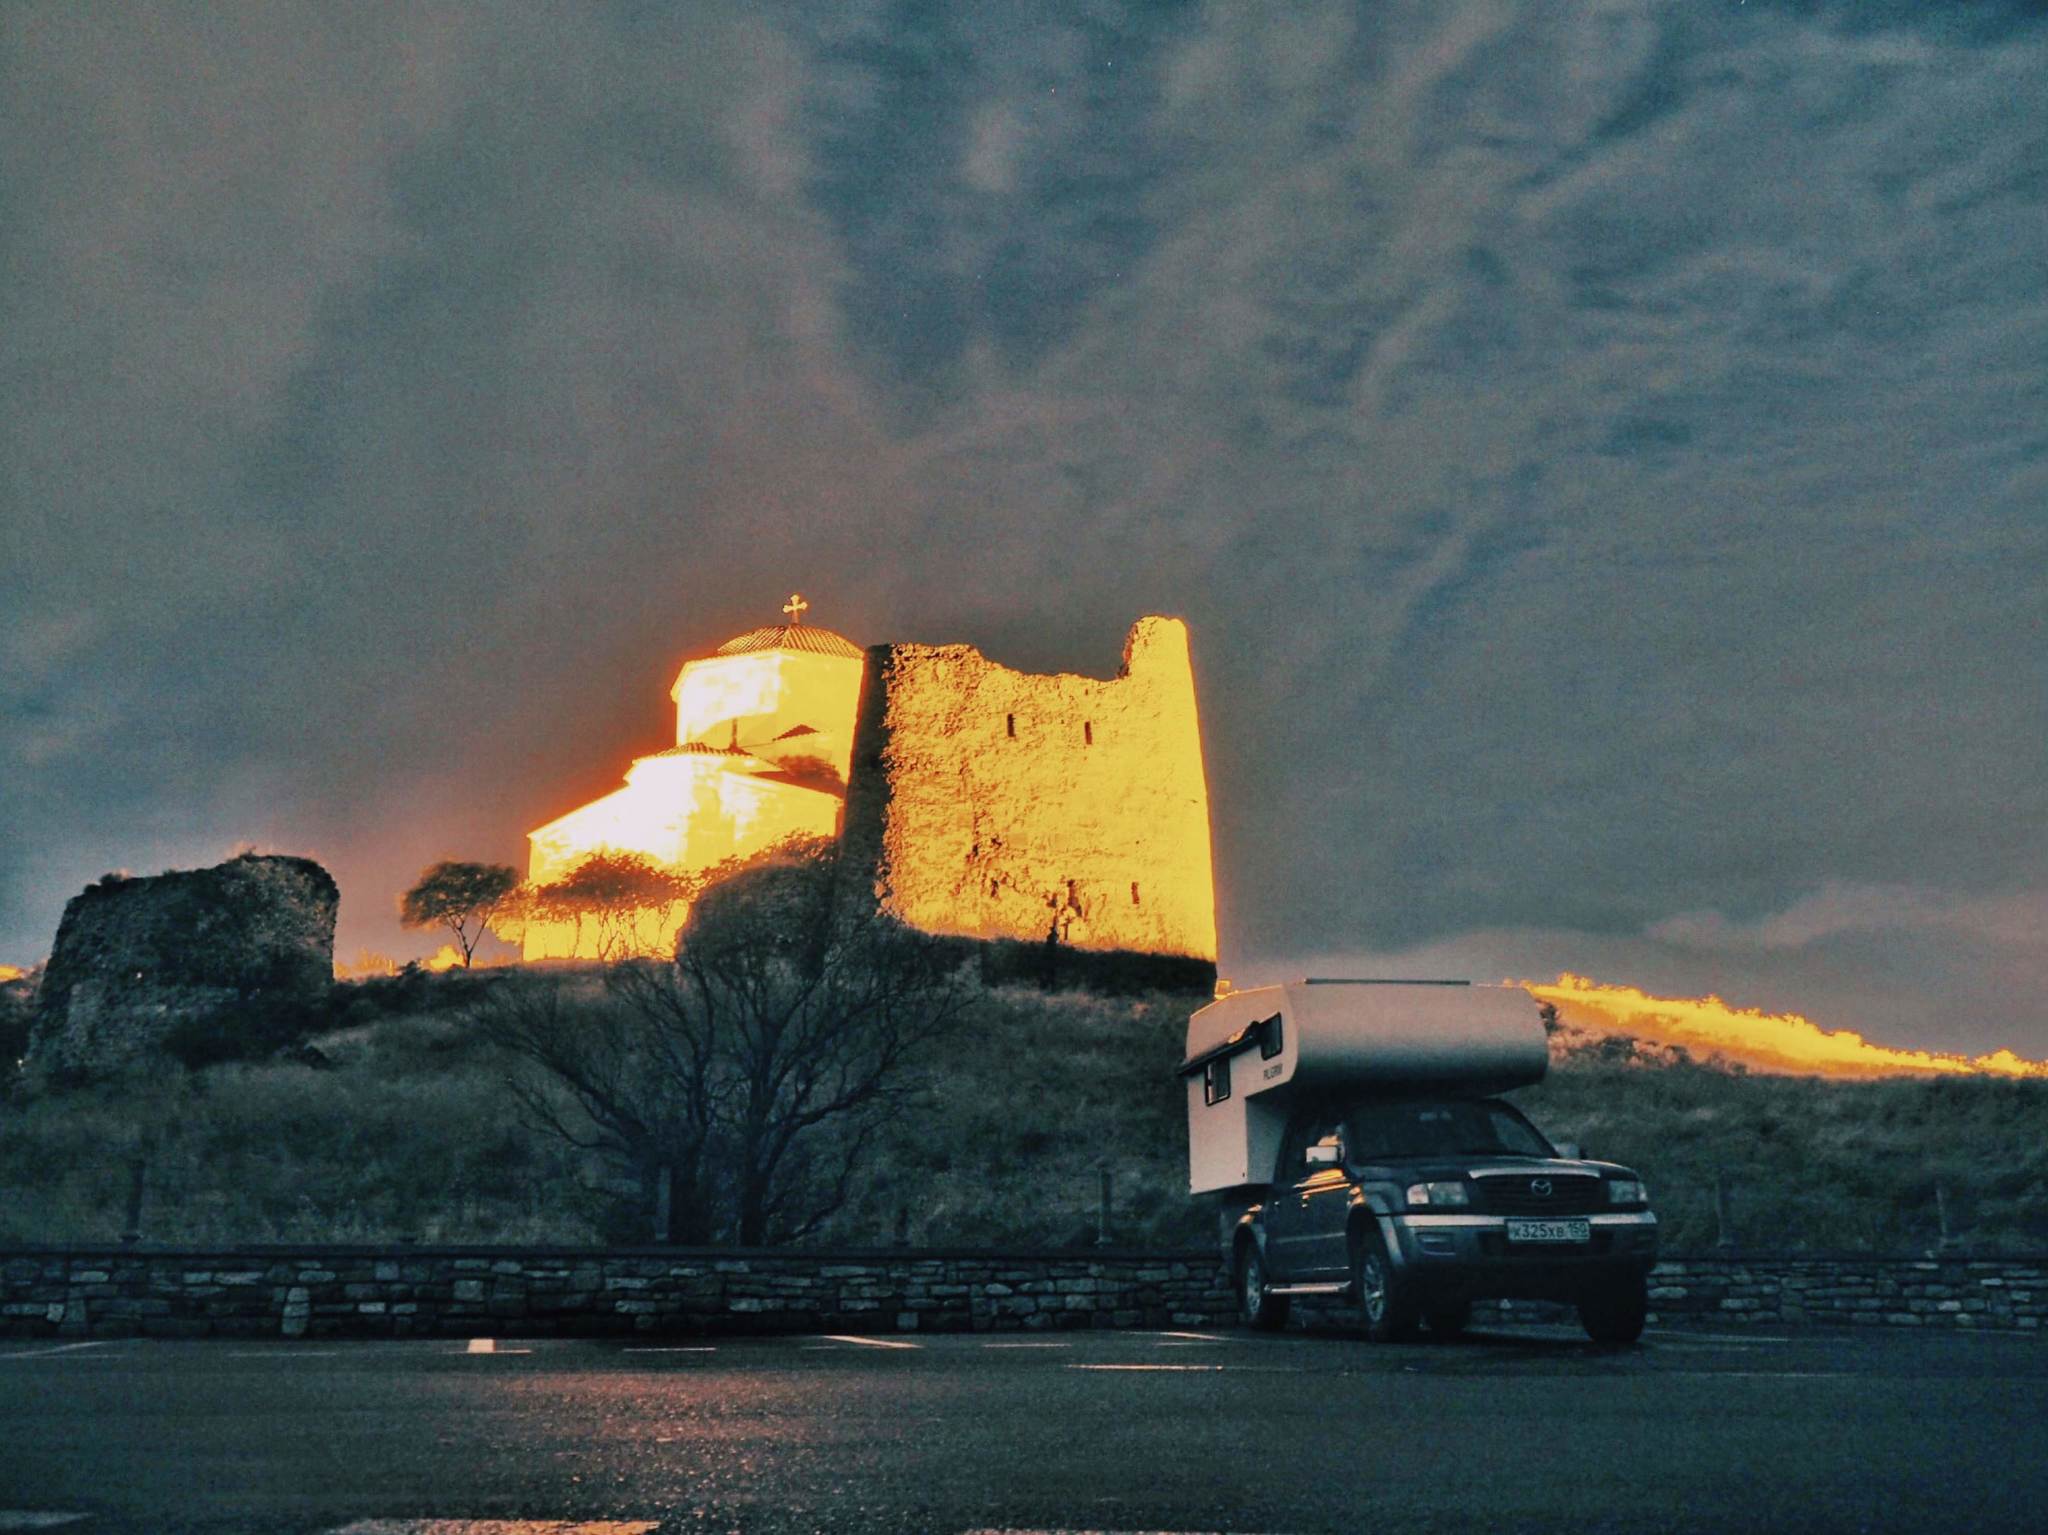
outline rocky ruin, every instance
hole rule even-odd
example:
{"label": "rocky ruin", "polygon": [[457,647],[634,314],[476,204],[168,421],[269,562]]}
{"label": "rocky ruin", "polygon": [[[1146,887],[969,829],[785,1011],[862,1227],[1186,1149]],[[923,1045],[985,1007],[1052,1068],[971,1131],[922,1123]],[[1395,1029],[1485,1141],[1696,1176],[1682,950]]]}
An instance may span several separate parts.
{"label": "rocky ruin", "polygon": [[67,902],[37,999],[28,1056],[29,1069],[56,1078],[73,1079],[104,1074],[160,1052],[182,1029],[232,1033],[240,1016],[319,1008],[332,986],[334,933],[339,901],[337,884],[320,864],[300,857],[246,854],[211,868],[142,877],[108,875]]}

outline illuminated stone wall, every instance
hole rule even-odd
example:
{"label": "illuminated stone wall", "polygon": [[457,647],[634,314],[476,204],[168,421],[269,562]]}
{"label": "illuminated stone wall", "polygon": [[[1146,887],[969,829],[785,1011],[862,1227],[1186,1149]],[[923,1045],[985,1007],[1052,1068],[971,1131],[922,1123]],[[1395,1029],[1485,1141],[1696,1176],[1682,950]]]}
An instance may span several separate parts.
{"label": "illuminated stone wall", "polygon": [[1177,620],[1147,616],[1131,629],[1117,678],[1024,674],[989,660],[971,646],[891,645],[872,649],[848,803],[849,854],[872,865],[884,909],[930,933],[1044,944],[1050,932],[1072,949],[1178,956],[1214,964],[1216,936],[1207,795],[1186,626]]}

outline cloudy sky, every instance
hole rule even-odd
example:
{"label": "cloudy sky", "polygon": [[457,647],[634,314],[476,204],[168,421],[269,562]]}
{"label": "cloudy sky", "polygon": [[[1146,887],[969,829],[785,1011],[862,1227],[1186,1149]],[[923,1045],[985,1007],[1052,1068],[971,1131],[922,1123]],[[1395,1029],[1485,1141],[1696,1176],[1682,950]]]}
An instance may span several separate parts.
{"label": "cloudy sky", "polygon": [[1106,673],[1140,611],[1188,618],[1202,686],[1228,974],[1371,965],[1600,979],[1800,1011],[1895,1043],[2048,1052],[2048,36],[2037,7],[1900,4],[1001,4],[125,7],[30,1],[0,11],[0,960],[39,958],[67,896],[104,871],[211,863],[243,844],[320,856],[343,885],[341,950],[418,951],[394,923],[395,892],[437,855],[523,860],[524,830],[612,786],[633,753],[664,745],[674,668],[805,591],[819,620],[858,640],[970,641],[1010,664]]}

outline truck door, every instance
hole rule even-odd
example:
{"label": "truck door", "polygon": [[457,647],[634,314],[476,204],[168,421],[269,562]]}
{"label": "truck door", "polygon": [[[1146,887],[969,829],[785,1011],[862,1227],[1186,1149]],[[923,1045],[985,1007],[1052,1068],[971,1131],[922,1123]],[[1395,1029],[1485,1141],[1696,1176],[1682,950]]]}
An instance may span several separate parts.
{"label": "truck door", "polygon": [[1308,1147],[1333,1144],[1338,1125],[1334,1115],[1321,1113],[1297,1117],[1284,1140],[1273,1193],[1265,1212],[1268,1266],[1275,1278],[1287,1283],[1344,1278],[1349,1263],[1344,1245],[1350,1186],[1341,1164],[1310,1165]]}
{"label": "truck door", "polygon": [[1332,1163],[1312,1167],[1299,1189],[1304,1259],[1316,1280],[1349,1279],[1348,1222],[1355,1186],[1344,1168],[1340,1127],[1332,1122],[1317,1142],[1336,1156]]}

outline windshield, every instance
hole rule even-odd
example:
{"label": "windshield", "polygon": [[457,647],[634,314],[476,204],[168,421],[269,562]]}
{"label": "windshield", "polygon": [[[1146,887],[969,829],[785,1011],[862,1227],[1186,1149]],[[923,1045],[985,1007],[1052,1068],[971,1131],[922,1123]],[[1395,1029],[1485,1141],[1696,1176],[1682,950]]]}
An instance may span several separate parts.
{"label": "windshield", "polygon": [[1346,1122],[1346,1149],[1351,1160],[1360,1162],[1390,1157],[1491,1153],[1548,1157],[1556,1154],[1543,1136],[1513,1110],[1499,1103],[1478,1100],[1367,1105],[1354,1110]]}

